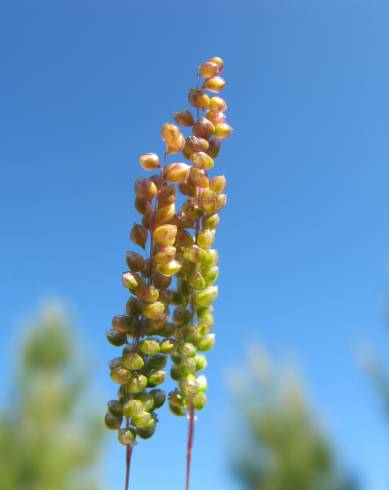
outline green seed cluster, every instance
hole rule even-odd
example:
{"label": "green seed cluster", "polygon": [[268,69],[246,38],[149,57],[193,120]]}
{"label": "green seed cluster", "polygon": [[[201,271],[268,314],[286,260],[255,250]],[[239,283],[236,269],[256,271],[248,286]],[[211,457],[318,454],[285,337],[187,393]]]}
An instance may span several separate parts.
{"label": "green seed cluster", "polygon": [[[177,382],[177,388],[169,394],[169,407],[173,414],[182,416],[190,409],[202,410],[206,403],[207,382],[204,375],[197,374],[207,366],[206,356],[201,353],[212,349],[216,336],[211,332],[214,321],[212,304],[217,298],[218,290],[214,283],[218,276],[218,255],[213,245],[219,221],[218,213],[226,204],[226,180],[223,175],[210,178],[209,174],[220,151],[221,142],[231,134],[232,128],[227,124],[224,112],[227,108],[226,102],[216,94],[223,89],[225,82],[220,75],[224,62],[219,58],[213,58],[199,66],[198,81],[203,77],[203,85],[190,90],[188,98],[191,105],[196,108],[196,118],[189,109],[177,112],[173,115],[177,124],[165,123],[160,134],[166,146],[163,160],[155,153],[142,154],[140,164],[147,171],[159,170],[149,178],[138,178],[135,184],[135,207],[141,216],[140,222],[133,225],[130,235],[131,241],[143,249],[143,253],[128,251],[126,258],[128,269],[122,276],[123,286],[131,292],[124,314],[113,317],[112,329],[107,332],[107,338],[112,345],[122,347],[122,354],[110,362],[111,379],[119,385],[117,399],[109,401],[105,419],[108,428],[118,430],[119,441],[126,446],[134,444],[137,436],[149,439],[154,433],[158,419],[155,411],[165,403],[165,392],[157,387],[165,381],[165,367],[170,356],[172,361],[171,378]],[[166,163],[167,157],[181,152],[185,161]],[[192,134],[185,137],[178,126],[190,128]]]}

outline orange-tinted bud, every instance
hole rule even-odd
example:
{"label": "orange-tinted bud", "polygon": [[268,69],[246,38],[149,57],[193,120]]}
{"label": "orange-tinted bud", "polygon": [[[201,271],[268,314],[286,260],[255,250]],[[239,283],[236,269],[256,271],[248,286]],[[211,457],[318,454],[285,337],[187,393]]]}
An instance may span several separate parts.
{"label": "orange-tinted bud", "polygon": [[226,187],[227,183],[226,179],[224,175],[220,175],[222,176],[216,176],[212,178],[209,182],[209,186],[210,190],[211,190],[217,194],[219,194],[223,193]]}
{"label": "orange-tinted bud", "polygon": [[180,134],[176,142],[168,145],[167,148],[166,152],[168,155],[182,151],[185,145],[185,139],[183,135],[181,134]]}
{"label": "orange-tinted bud", "polygon": [[187,181],[190,169],[190,166],[184,163],[172,163],[165,166],[163,171],[164,177],[167,181],[182,183]]}
{"label": "orange-tinted bud", "polygon": [[140,286],[142,282],[139,276],[136,274],[130,272],[126,272],[122,274],[122,282],[123,286],[127,288],[131,291],[133,292]]}
{"label": "orange-tinted bud", "polygon": [[150,171],[160,167],[160,161],[158,156],[154,153],[148,153],[141,155],[139,160],[142,167],[146,170]]}
{"label": "orange-tinted bud", "polygon": [[223,140],[228,138],[231,134],[233,130],[233,128],[229,125],[225,123],[217,123],[215,127],[215,135],[218,139]]}
{"label": "orange-tinted bud", "polygon": [[161,223],[169,221],[175,214],[175,204],[173,203],[162,207],[158,207],[155,211],[154,219],[155,219],[156,224],[161,224]]}
{"label": "orange-tinted bud", "polygon": [[174,245],[175,240],[177,233],[177,227],[174,225],[161,225],[155,229],[153,233],[153,237],[154,241],[164,246],[169,246]]}
{"label": "orange-tinted bud", "polygon": [[204,170],[194,167],[192,167],[189,174],[188,183],[194,186],[196,186],[202,188],[207,188],[209,185],[209,180]]}
{"label": "orange-tinted bud", "polygon": [[154,255],[154,262],[158,264],[161,264],[170,262],[170,261],[175,259],[176,249],[175,247],[171,246],[165,246],[167,247],[162,247],[158,248],[158,249]]}
{"label": "orange-tinted bud", "polygon": [[205,139],[195,136],[191,136],[186,139],[185,148],[184,146],[185,156],[189,157],[190,155],[195,152],[203,151],[207,151],[209,147],[209,142]]}
{"label": "orange-tinted bud", "polygon": [[147,242],[148,232],[146,228],[145,227],[138,224],[134,224],[131,230],[130,237],[133,242],[134,243],[139,246],[143,248],[145,248],[146,242]]}
{"label": "orange-tinted bud", "polygon": [[220,97],[216,96],[215,96],[210,99],[210,108],[209,106],[210,111],[215,112],[223,112],[227,110],[227,105],[225,101],[225,100]]}
{"label": "orange-tinted bud", "polygon": [[204,211],[208,214],[210,214],[214,213],[217,209],[217,197],[218,197],[215,193],[210,190],[206,189],[200,194],[199,199],[199,204]]}
{"label": "orange-tinted bud", "polygon": [[219,76],[214,76],[216,77],[209,78],[205,80],[202,87],[211,92],[217,93],[221,91],[224,87],[226,83],[224,79],[223,78]]}
{"label": "orange-tinted bud", "polygon": [[199,70],[199,74],[201,77],[208,78],[213,77],[219,73],[219,65],[211,61],[208,61],[201,64]]}
{"label": "orange-tinted bud", "polygon": [[192,126],[196,123],[192,114],[189,110],[182,110],[184,111],[175,112],[174,114],[174,118],[177,124],[183,126],[188,127]]}
{"label": "orange-tinted bud", "polygon": [[182,183],[184,184],[179,184],[179,188],[181,193],[184,195],[192,197],[195,197],[196,195],[196,187],[192,185],[186,184],[188,183]]}
{"label": "orange-tinted bud", "polygon": [[216,158],[218,155],[220,151],[221,146],[221,142],[217,138],[213,138],[209,140],[209,148],[207,151],[207,152],[212,158]]}
{"label": "orange-tinted bud", "polygon": [[210,99],[208,95],[203,91],[199,89],[191,89],[189,93],[188,98],[189,102],[195,107],[202,109],[206,109],[208,108],[210,103]]}
{"label": "orange-tinted bud", "polygon": [[206,110],[205,117],[208,119],[215,125],[219,124],[220,123],[225,123],[226,119],[226,115],[222,112],[214,112],[210,110],[208,110],[207,112]]}
{"label": "orange-tinted bud", "polygon": [[223,70],[224,66],[224,61],[219,57],[214,57],[209,60],[209,61],[214,63],[218,65],[219,73]]}
{"label": "orange-tinted bud", "polygon": [[169,287],[171,283],[171,278],[163,275],[158,272],[153,272],[152,277],[153,284],[159,289],[165,289]]}
{"label": "orange-tinted bud", "polygon": [[140,299],[146,303],[153,303],[158,300],[159,296],[158,290],[153,286],[151,285],[147,285],[137,289],[137,295]]}
{"label": "orange-tinted bud", "polygon": [[196,167],[202,169],[207,170],[213,168],[214,164],[212,157],[210,157],[207,153],[203,152],[196,152],[191,155],[191,160]]}
{"label": "orange-tinted bud", "polygon": [[135,183],[135,193],[137,198],[152,200],[157,194],[157,187],[154,182],[150,181],[152,180],[142,178],[138,178]]}
{"label": "orange-tinted bud", "polygon": [[191,219],[195,220],[199,219],[202,215],[202,211],[196,203],[192,200],[188,200],[183,204],[182,208],[182,212]]}
{"label": "orange-tinted bud", "polygon": [[216,210],[218,211],[222,209],[226,206],[227,202],[227,198],[226,194],[221,194],[217,196]]}
{"label": "orange-tinted bud", "polygon": [[171,185],[164,185],[160,190],[158,194],[158,206],[162,207],[168,204],[171,204],[176,202],[176,191],[175,186]]}
{"label": "orange-tinted bud", "polygon": [[166,144],[167,145],[171,145],[177,142],[178,139],[181,133],[179,128],[178,127],[174,125],[169,123],[165,123],[162,127],[161,134],[162,139]]}
{"label": "orange-tinted bud", "polygon": [[151,212],[152,207],[151,206],[151,202],[147,199],[135,197],[135,207],[137,211],[141,214],[146,214]]}
{"label": "orange-tinted bud", "polygon": [[133,272],[139,272],[143,270],[145,265],[145,261],[142,255],[139,254],[135,252],[129,251],[128,250],[126,257],[126,261],[129,268]]}
{"label": "orange-tinted bud", "polygon": [[215,130],[215,128],[212,122],[208,119],[204,117],[203,117],[199,119],[199,120],[193,127],[192,131],[193,135],[198,137],[201,138],[208,139],[214,134]]}

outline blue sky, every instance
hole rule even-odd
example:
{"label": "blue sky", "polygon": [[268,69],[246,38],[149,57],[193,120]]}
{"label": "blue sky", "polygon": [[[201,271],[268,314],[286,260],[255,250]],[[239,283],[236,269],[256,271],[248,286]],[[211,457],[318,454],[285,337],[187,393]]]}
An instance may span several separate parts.
{"label": "blue sky", "polygon": [[[388,285],[389,230],[387,224],[389,163],[389,57],[389,4],[384,0],[279,0],[194,2],[190,1],[36,1],[0,0],[0,150],[1,296],[0,321],[2,392],[6,388],[16,327],[47,297],[62,297],[77,315],[86,347],[85,356],[96,366],[91,374],[101,393],[101,405],[115,393],[105,366],[114,353],[103,336],[112,316],[122,310],[126,297],[120,283],[129,230],[137,215],[132,208],[133,179],[139,174],[138,155],[146,151],[162,152],[159,129],[175,110],[185,107],[187,90],[193,85],[196,65],[214,54],[225,58],[226,98],[229,104],[229,120],[236,129],[217,162],[218,170],[227,176],[229,200],[217,241],[221,257],[220,299],[217,304],[218,344],[209,362],[210,404],[199,420],[194,461],[193,489],[235,489],[227,470],[224,422],[233,411],[225,380],[229,367],[243,364],[248,345],[260,340],[275,360],[297,359],[313,402],[325,421],[348,468],[357,471],[366,490],[385,490],[388,485],[389,429],[373,392],[357,364],[354,353],[367,342],[385,358],[389,351],[389,336],[383,321],[383,304]],[[186,422],[172,417],[163,409],[158,435],[135,452],[133,478],[137,489],[182,488]],[[112,441],[105,459],[104,471],[111,490],[122,489],[123,451]]]}

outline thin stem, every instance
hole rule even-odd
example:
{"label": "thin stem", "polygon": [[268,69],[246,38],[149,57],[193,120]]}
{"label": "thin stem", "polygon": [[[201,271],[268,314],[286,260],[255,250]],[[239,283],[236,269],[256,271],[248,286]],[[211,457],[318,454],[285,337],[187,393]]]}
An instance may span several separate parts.
{"label": "thin stem", "polygon": [[133,448],[133,446],[131,445],[127,445],[126,448],[126,469],[125,486],[125,490],[127,490],[129,489],[130,469],[131,463],[131,459]]}
{"label": "thin stem", "polygon": [[192,451],[194,438],[195,424],[195,410],[191,401],[189,409],[188,439],[187,444],[186,472],[186,485],[185,489],[188,490],[190,489],[190,477],[191,469]]}

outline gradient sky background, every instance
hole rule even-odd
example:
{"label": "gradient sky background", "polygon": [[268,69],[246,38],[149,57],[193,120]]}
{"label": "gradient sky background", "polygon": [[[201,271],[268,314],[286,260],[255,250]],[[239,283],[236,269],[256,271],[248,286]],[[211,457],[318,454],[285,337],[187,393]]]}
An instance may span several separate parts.
{"label": "gradient sky background", "polygon": [[[47,296],[63,298],[77,316],[95,384],[100,390],[95,402],[98,409],[116,392],[105,366],[114,353],[103,337],[113,315],[122,311],[126,296],[120,283],[130,226],[137,216],[132,207],[133,179],[139,174],[138,155],[146,151],[162,152],[159,129],[175,110],[185,107],[187,90],[193,85],[197,63],[217,54],[225,59],[226,97],[229,104],[229,119],[236,130],[218,161],[218,170],[229,177],[229,202],[218,237],[221,259],[220,298],[217,303],[218,343],[209,360],[210,404],[199,420],[194,460],[193,490],[235,489],[228,473],[225,440],[234,427],[225,424],[233,411],[225,379],[228,368],[243,364],[248,345],[261,340],[275,360],[297,359],[313,402],[325,421],[346,466],[360,477],[365,490],[387,490],[389,482],[389,426],[384,419],[379,401],[358,365],[355,354],[363,343],[369,343],[384,357],[389,353],[389,336],[383,321],[383,305],[388,283],[389,75],[389,3],[385,0],[267,0],[231,2],[95,0],[39,1],[0,0],[0,217],[1,227],[0,282],[1,400],[5,399],[17,328]],[[156,437],[136,450],[132,479],[137,490],[182,488],[186,422],[170,416],[165,408]],[[103,468],[111,490],[122,489],[124,453],[112,436]]]}

